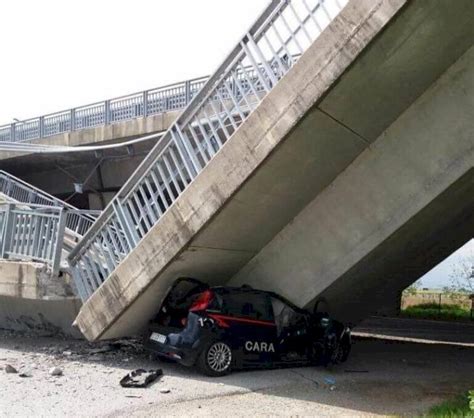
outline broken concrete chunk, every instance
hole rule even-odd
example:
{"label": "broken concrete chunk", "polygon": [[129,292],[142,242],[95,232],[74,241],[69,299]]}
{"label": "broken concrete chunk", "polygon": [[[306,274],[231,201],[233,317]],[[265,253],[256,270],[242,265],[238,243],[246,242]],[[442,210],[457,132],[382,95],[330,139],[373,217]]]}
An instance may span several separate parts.
{"label": "broken concrete chunk", "polygon": [[32,377],[32,374],[30,370],[23,370],[19,375],[19,377],[25,378]]}
{"label": "broken concrete chunk", "polygon": [[8,363],[5,367],[5,372],[8,373],[12,373],[10,374],[17,373],[18,373],[16,369],[12,366],[9,364]]}
{"label": "broken concrete chunk", "polygon": [[52,376],[61,376],[63,373],[62,369],[61,369],[58,367],[54,367],[49,370],[49,374]]}

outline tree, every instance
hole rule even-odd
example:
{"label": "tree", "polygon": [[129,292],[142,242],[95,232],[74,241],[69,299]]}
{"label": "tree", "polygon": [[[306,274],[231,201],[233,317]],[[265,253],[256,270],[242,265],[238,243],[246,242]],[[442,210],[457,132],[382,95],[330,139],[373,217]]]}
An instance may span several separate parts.
{"label": "tree", "polygon": [[405,293],[411,295],[415,295],[421,287],[422,289],[423,284],[421,280],[418,280],[404,290]]}
{"label": "tree", "polygon": [[452,266],[452,272],[450,276],[452,285],[457,291],[469,293],[474,293],[474,251],[470,250],[464,257],[460,259],[457,263]]}

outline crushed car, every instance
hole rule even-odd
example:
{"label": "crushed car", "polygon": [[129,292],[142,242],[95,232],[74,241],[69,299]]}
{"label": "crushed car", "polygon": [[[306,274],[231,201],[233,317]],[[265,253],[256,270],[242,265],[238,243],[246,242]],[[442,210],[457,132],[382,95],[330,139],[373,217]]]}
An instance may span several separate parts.
{"label": "crushed car", "polygon": [[210,376],[222,376],[236,369],[309,365],[315,364],[324,365],[341,363],[347,359],[351,348],[351,329],[336,320],[331,319],[327,313],[311,312],[300,308],[276,293],[254,289],[248,286],[236,287],[216,286],[212,287],[196,279],[181,278],[174,283],[164,300],[156,317],[151,321],[144,343],[145,348],[161,357],[173,360],[186,366],[195,366],[203,373]]}

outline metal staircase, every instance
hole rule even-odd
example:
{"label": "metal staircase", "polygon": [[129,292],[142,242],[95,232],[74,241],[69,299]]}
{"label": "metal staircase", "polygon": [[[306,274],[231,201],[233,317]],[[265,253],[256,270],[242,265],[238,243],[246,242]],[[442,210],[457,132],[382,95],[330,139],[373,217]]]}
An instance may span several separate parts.
{"label": "metal staircase", "polygon": [[343,8],[348,0],[273,0],[268,6],[214,74],[210,78],[161,139],[74,249],[68,259],[82,300],[88,299],[157,223],[190,184],[210,162],[274,87]]}

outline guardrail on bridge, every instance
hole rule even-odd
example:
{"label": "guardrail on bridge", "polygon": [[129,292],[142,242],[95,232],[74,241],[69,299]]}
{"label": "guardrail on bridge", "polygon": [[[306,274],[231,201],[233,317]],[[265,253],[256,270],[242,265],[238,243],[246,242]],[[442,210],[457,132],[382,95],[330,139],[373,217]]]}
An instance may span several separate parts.
{"label": "guardrail on bridge", "polygon": [[116,123],[128,120],[176,110],[181,110],[187,105],[207,81],[208,76],[189,80],[116,98],[25,120],[0,126],[0,142],[27,142],[63,133]]}

